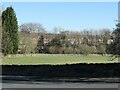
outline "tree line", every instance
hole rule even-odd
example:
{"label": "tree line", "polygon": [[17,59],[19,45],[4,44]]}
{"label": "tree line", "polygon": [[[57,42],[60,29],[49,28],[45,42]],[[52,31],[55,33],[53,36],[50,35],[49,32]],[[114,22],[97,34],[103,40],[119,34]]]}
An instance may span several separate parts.
{"label": "tree line", "polygon": [[18,25],[17,18],[13,8],[12,7],[8,7],[7,9],[3,11],[1,16],[2,20],[2,44],[1,48],[2,52],[4,55],[5,56],[8,54],[15,54],[19,53],[23,54],[28,53],[41,53],[60,54],[82,54],[86,55],[91,54],[103,54],[101,55],[107,54],[120,55],[120,23],[118,22],[117,26],[116,24],[116,29],[112,32],[108,29],[103,29],[98,31],[100,32],[93,30],[84,30],[80,32],[76,31],[74,31],[64,30],[63,28],[59,27],[52,28],[54,32],[50,33],[48,33],[42,25],[38,23],[25,23],[19,26]]}
{"label": "tree line", "polygon": [[[41,53],[58,54],[85,54],[83,55],[92,54],[106,54],[106,49],[107,45],[111,42],[112,42],[111,35],[111,31],[108,29],[102,29],[98,31],[90,30],[84,30],[80,32],[76,31],[78,32],[66,30],[60,27],[56,27],[52,30],[55,32],[50,33],[46,32],[44,27],[40,24],[36,23],[25,23],[20,26],[19,39],[21,42],[21,52],[18,53]],[[111,41],[108,43],[108,42],[110,39]],[[47,38],[47,42],[45,41]],[[35,39],[34,41],[32,40]]]}

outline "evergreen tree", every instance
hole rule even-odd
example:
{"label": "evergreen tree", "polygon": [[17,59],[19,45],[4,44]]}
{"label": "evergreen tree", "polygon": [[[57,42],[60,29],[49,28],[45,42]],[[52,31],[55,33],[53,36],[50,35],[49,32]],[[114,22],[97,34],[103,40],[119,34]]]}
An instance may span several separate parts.
{"label": "evergreen tree", "polygon": [[2,29],[3,27],[2,34],[2,51],[4,55],[11,54],[13,53],[16,54],[18,50],[18,25],[16,15],[12,7],[8,7],[4,12],[3,10],[2,17]]}
{"label": "evergreen tree", "polygon": [[117,27],[113,32],[113,41],[110,45],[109,44],[107,48],[107,52],[114,55],[116,57],[111,60],[115,60],[113,59],[120,57],[120,23],[119,23],[115,26]]}
{"label": "evergreen tree", "polygon": [[37,47],[36,46],[36,51],[39,53],[43,53],[44,51],[44,37],[45,36],[41,35],[38,40]]}

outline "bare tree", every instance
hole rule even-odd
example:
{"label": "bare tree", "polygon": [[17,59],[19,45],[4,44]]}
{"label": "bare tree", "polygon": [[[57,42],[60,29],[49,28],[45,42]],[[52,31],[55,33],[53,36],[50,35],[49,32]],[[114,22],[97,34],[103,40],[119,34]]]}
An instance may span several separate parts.
{"label": "bare tree", "polygon": [[25,23],[20,26],[20,30],[28,33],[32,33],[32,32],[40,34],[38,33],[45,33],[45,29],[41,24],[37,23]]}
{"label": "bare tree", "polygon": [[100,33],[102,40],[103,38],[103,44],[107,44],[107,42],[111,37],[110,33],[111,35],[111,33],[109,29],[102,29],[101,31],[100,29]]}
{"label": "bare tree", "polygon": [[64,28],[60,27],[54,27],[53,30],[54,35],[55,34],[59,34],[64,31]]}
{"label": "bare tree", "polygon": [[22,53],[27,53],[34,52],[34,48],[36,47],[37,41],[39,36],[44,34],[45,32],[45,30],[41,24],[37,23],[24,23],[26,24],[22,24],[19,28],[21,32],[19,34],[20,46],[22,50]]}

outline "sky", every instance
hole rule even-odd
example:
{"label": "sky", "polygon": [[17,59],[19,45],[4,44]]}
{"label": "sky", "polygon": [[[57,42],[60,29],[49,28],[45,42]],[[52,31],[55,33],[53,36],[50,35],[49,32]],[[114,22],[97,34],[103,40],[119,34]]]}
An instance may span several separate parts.
{"label": "sky", "polygon": [[17,17],[19,26],[20,25],[26,23],[32,22],[34,23],[38,23],[42,24],[47,31],[50,32],[52,31],[54,27],[61,27],[65,29],[66,30],[71,30],[78,31],[86,29],[98,29],[107,28],[111,30],[115,27],[115,20],[119,19],[118,18],[118,3],[116,2],[5,2],[1,5],[5,8],[11,6],[13,7]]}

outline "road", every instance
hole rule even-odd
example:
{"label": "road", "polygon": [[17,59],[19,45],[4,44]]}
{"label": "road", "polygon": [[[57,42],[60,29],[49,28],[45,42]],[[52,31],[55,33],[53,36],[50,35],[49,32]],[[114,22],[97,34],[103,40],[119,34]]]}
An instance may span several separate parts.
{"label": "road", "polygon": [[43,82],[35,83],[37,82],[31,83],[24,82],[20,83],[2,83],[2,88],[118,88],[118,83],[89,83],[91,82],[87,83],[76,83],[62,82]]}

